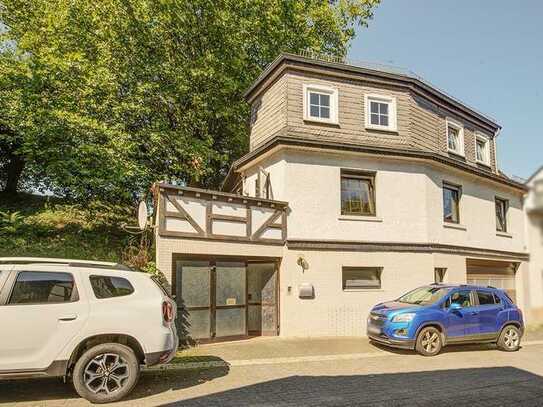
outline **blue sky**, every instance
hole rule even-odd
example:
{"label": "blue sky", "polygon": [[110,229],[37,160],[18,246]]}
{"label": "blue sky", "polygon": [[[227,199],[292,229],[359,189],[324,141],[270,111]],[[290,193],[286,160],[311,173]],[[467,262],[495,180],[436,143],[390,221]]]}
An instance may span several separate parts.
{"label": "blue sky", "polygon": [[466,0],[444,1],[414,0],[383,0],[368,27],[359,29],[349,53],[349,58],[357,60],[386,63],[410,69],[435,85],[480,111],[494,117],[503,128],[498,140],[498,161],[501,169],[508,174],[528,178],[543,162],[543,41],[543,0],[525,0],[516,2],[501,0]]}

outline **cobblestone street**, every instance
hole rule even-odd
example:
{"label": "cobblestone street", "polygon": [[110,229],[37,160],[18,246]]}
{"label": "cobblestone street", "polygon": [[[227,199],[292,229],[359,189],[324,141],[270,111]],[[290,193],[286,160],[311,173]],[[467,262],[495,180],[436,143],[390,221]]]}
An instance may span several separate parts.
{"label": "cobblestone street", "polygon": [[[409,352],[391,351],[374,348],[369,352],[351,353],[336,353],[320,356],[313,350],[310,355],[247,360],[226,360],[222,363],[215,363],[222,359],[218,356],[210,367],[173,369],[161,371],[145,371],[133,395],[115,406],[343,406],[347,405],[366,406],[472,406],[476,400],[476,406],[543,406],[543,341],[527,341],[518,353],[505,353],[488,346],[450,347],[437,357],[425,358]],[[70,387],[55,379],[0,382],[0,406],[84,406],[88,403],[78,398]],[[221,354],[228,346],[213,345],[207,349],[207,353]]]}

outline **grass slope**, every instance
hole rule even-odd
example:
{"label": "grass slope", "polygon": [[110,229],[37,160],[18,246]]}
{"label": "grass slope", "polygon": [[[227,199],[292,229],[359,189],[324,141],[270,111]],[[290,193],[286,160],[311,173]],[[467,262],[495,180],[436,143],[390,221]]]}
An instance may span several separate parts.
{"label": "grass slope", "polygon": [[0,194],[0,257],[11,256],[52,257],[112,261],[122,262],[123,250],[130,245],[132,236],[122,229],[122,224],[136,223],[130,208],[92,202],[85,206],[69,203],[57,198],[24,194],[12,195]]}

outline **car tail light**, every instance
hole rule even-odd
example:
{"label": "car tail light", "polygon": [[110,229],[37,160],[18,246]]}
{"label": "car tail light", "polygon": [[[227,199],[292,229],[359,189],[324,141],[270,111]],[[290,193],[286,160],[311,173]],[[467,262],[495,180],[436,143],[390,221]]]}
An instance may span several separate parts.
{"label": "car tail light", "polygon": [[168,323],[172,322],[174,317],[174,311],[171,302],[165,301],[162,304],[162,312],[164,321]]}

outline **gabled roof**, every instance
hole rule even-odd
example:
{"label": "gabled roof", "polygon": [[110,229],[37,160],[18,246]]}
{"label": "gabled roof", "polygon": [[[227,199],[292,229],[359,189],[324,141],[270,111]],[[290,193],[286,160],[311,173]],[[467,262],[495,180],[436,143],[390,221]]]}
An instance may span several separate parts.
{"label": "gabled roof", "polygon": [[462,113],[472,119],[482,122],[495,131],[501,128],[495,119],[476,110],[432,84],[413,72],[406,69],[386,65],[363,62],[341,62],[330,59],[325,60],[314,57],[310,57],[287,53],[283,53],[278,56],[262,73],[245,93],[245,97],[250,103],[259,92],[261,88],[276,77],[282,70],[288,67],[295,69],[325,69],[329,75],[351,75],[360,76],[360,79],[369,78],[378,79],[392,83],[391,84],[409,87],[425,96],[431,96],[439,101],[448,109]]}

